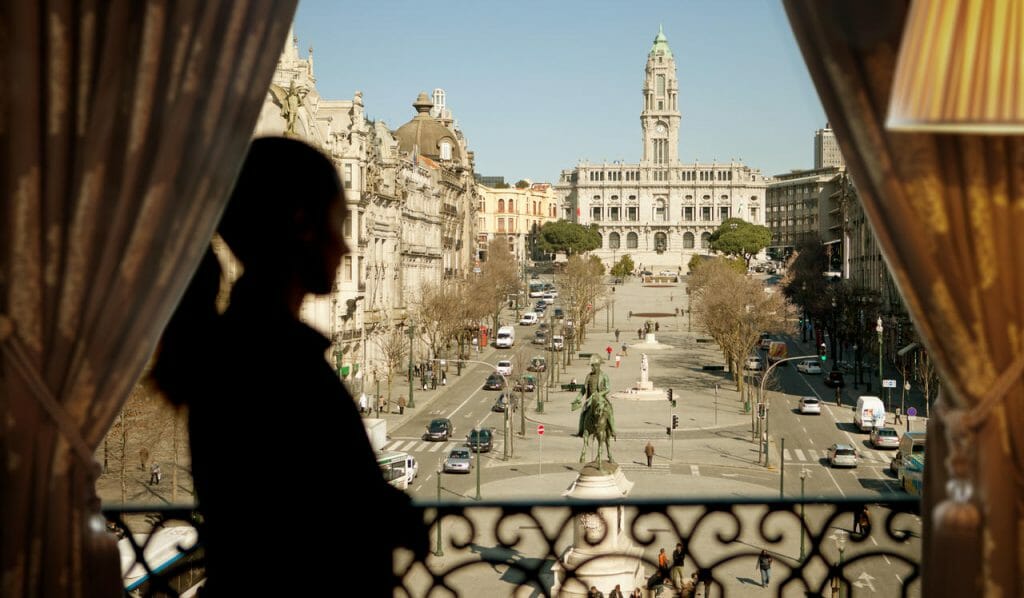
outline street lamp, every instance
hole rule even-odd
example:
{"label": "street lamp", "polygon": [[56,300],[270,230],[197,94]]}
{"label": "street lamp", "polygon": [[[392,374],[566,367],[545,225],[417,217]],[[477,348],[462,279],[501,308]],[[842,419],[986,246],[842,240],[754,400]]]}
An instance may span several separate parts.
{"label": "street lamp", "polygon": [[802,342],[807,343],[807,287],[806,282],[801,282],[801,289],[803,308],[803,318],[801,322]]}
{"label": "street lamp", "polygon": [[415,408],[414,396],[413,363],[415,324],[409,323],[407,335],[408,334],[410,342],[409,349],[408,374],[409,384],[409,400],[407,404],[407,408]]}
{"label": "street lamp", "polygon": [[839,553],[839,557],[836,575],[839,585],[839,593],[841,598],[843,593],[842,572],[844,553],[846,544],[847,532],[844,530],[836,530],[835,534],[833,537],[836,547]]}
{"label": "street lamp", "polygon": [[805,535],[804,531],[806,527],[805,514],[805,506],[804,502],[805,498],[805,481],[808,476],[808,472],[806,468],[802,466],[800,474],[801,496],[800,514],[801,520],[800,545],[800,555],[799,559],[802,564],[805,558]]}
{"label": "street lamp", "polygon": [[[442,534],[441,519],[440,504],[438,508],[436,524],[437,529],[436,534],[436,545],[433,554],[439,557],[444,556],[442,544]],[[441,499],[443,464],[439,461],[437,472],[437,502],[440,503]]]}
{"label": "street lamp", "polygon": [[481,455],[480,444],[481,443],[480,432],[478,428],[474,428],[473,432],[476,434],[477,442],[475,451],[476,453],[476,493],[475,500],[479,501],[482,499],[481,494],[480,482],[481,468],[480,459]]}
{"label": "street lamp", "polygon": [[[883,323],[880,315],[877,320],[876,329],[878,336],[879,368],[879,383],[880,393],[883,386],[884,374],[882,370],[883,360]],[[887,404],[887,411],[889,406]]]}

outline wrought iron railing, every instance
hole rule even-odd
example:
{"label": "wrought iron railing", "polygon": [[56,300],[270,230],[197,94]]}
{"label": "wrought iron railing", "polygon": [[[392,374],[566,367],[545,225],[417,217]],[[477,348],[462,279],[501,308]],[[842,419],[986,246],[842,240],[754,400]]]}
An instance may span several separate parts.
{"label": "wrought iron railing", "polygon": [[[644,597],[684,595],[692,587],[698,596],[746,596],[761,584],[757,561],[762,549],[773,557],[768,591],[757,588],[758,595],[799,596],[920,595],[920,522],[916,514],[919,504],[914,498],[894,496],[881,501],[847,500],[832,501],[696,500],[557,501],[445,503],[418,501],[429,527],[431,553],[417,561],[409,551],[396,551],[395,570],[403,573],[396,595],[433,596],[583,595],[593,585],[607,596],[617,582],[626,596],[637,586]],[[122,550],[123,571],[134,566],[132,595],[179,595],[203,579],[202,546],[185,546],[181,558],[169,559],[165,550],[157,562],[144,562],[142,555],[151,556],[141,537],[125,533]],[[196,523],[195,513],[187,509],[157,508],[105,509],[111,528],[138,534]],[[657,553],[661,547],[670,555],[678,542],[683,548],[682,569],[660,572]],[[871,526],[857,533],[854,518],[867,506]],[[879,579],[885,574],[894,580],[886,586]],[[135,563],[124,560],[134,555]]]}

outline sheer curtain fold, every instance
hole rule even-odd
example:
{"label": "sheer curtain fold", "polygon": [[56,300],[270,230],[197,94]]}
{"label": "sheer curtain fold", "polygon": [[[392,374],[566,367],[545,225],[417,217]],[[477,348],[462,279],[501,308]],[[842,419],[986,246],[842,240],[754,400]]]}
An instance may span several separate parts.
{"label": "sheer curtain fold", "polygon": [[[95,464],[69,449],[74,439],[95,450],[139,376],[211,236],[241,162],[294,13],[296,0],[181,1],[135,0],[52,1],[0,3],[0,73],[6,85],[0,93],[0,193],[0,335],[0,454],[0,512],[4,513],[0,541],[0,595],[108,596],[119,591],[119,565],[112,537],[96,525]],[[74,431],[60,431],[40,402],[48,394]]]}
{"label": "sheer curtain fold", "polygon": [[[980,592],[989,595],[1024,595],[1021,504],[1024,452],[1017,437],[1024,424],[1024,383],[1013,372],[1024,351],[1024,239],[1024,138],[1012,137],[894,133],[884,127],[900,40],[909,5],[905,0],[783,0],[789,19],[881,248],[927,348],[936,359],[943,380],[940,415],[932,410],[924,502],[924,596]],[[997,392],[999,378],[1007,378],[1006,393]]]}

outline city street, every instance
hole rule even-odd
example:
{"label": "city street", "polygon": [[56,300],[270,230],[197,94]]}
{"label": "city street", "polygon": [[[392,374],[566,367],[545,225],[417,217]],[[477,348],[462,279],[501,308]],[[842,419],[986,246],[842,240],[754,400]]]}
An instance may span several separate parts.
{"label": "city street", "polygon": [[[613,398],[618,438],[612,445],[613,456],[634,485],[629,498],[728,500],[732,498],[779,499],[780,482],[786,498],[801,498],[801,471],[804,497],[826,501],[870,498],[899,491],[888,467],[893,452],[869,447],[866,435],[852,429],[853,388],[846,386],[841,407],[835,405],[834,391],[824,386],[821,375],[800,375],[793,366],[779,367],[778,390],[770,390],[768,466],[759,460],[758,446],[753,440],[750,414],[745,410],[728,372],[703,368],[723,365],[722,353],[696,331],[687,332],[685,284],[646,287],[634,279],[616,288],[615,327],[609,314],[598,313],[580,352],[606,356],[605,347],[631,344],[618,369],[613,358],[602,363],[614,393],[629,388],[638,378],[642,350],[636,330],[646,318],[659,322],[658,342],[672,347],[646,350],[650,364],[650,378],[658,389],[673,388],[678,407],[673,410],[666,399]],[[574,394],[559,387],[573,378],[581,382],[589,371],[588,360],[574,355],[566,371],[560,373],[541,414],[536,412],[536,393],[526,393],[525,436],[522,432],[523,412],[510,413],[511,438],[506,434],[504,413],[490,411],[499,392],[481,388],[492,368],[482,363],[470,363],[459,377],[449,374],[448,386],[416,394],[417,409],[387,416],[390,434],[386,449],[410,452],[419,461],[419,475],[408,491],[421,500],[436,500],[440,465],[452,448],[464,445],[465,437],[475,426],[495,429],[494,450],[479,455],[469,474],[442,474],[441,497],[445,501],[500,500],[557,500],[577,476],[582,441],[574,436],[580,412],[569,409]],[[897,596],[909,570],[876,557],[859,561],[846,568],[863,592]],[[915,537],[909,546],[896,547],[882,534],[884,513],[880,506],[872,511],[877,531],[863,543],[848,543],[845,558],[879,547],[897,552],[918,551],[920,521],[915,516],[901,515],[898,523]],[[516,326],[517,340],[512,350],[484,348],[478,358],[489,364],[508,358],[519,368],[534,355],[545,355],[538,346],[528,344],[537,326]],[[836,442],[852,443],[861,454],[858,468],[831,470],[824,455],[829,445]],[[791,524],[782,541],[771,546],[779,563],[799,561],[799,535]],[[449,442],[431,442],[422,439],[427,424],[433,417],[450,417],[456,432]],[[708,540],[691,547],[701,563],[716,561],[730,549]],[[816,396],[823,401],[822,415],[800,415],[796,409],[800,396]],[[852,530],[852,517],[835,520],[822,537],[831,538]],[[672,535],[656,531],[657,540],[644,553],[654,561],[658,546],[675,546]],[[495,580],[491,568],[461,571],[477,584]],[[834,561],[839,556],[836,542],[825,540],[820,558]],[[733,577],[730,565],[723,565],[731,578],[753,577],[753,566],[741,565]],[[790,342],[790,356],[813,352],[813,345]],[[657,448],[652,467],[647,468],[643,448],[649,440]],[[810,507],[807,521],[827,516],[821,509]],[[667,435],[674,414],[679,416],[679,428]],[[620,343],[615,342],[610,329],[621,328]],[[446,554],[443,567],[451,565],[455,556]],[[569,544],[571,536],[560,539],[560,548]],[[795,584],[786,590],[802,595]],[[743,539],[754,544],[763,537]],[[543,542],[535,547],[543,554]]]}

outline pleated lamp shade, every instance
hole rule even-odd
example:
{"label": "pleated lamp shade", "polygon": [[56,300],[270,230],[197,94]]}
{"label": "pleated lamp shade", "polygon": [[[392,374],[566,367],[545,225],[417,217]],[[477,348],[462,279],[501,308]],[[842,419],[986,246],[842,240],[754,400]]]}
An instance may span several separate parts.
{"label": "pleated lamp shade", "polygon": [[915,0],[909,11],[895,72],[886,127],[895,130],[980,134],[1024,134],[1024,0]]}

